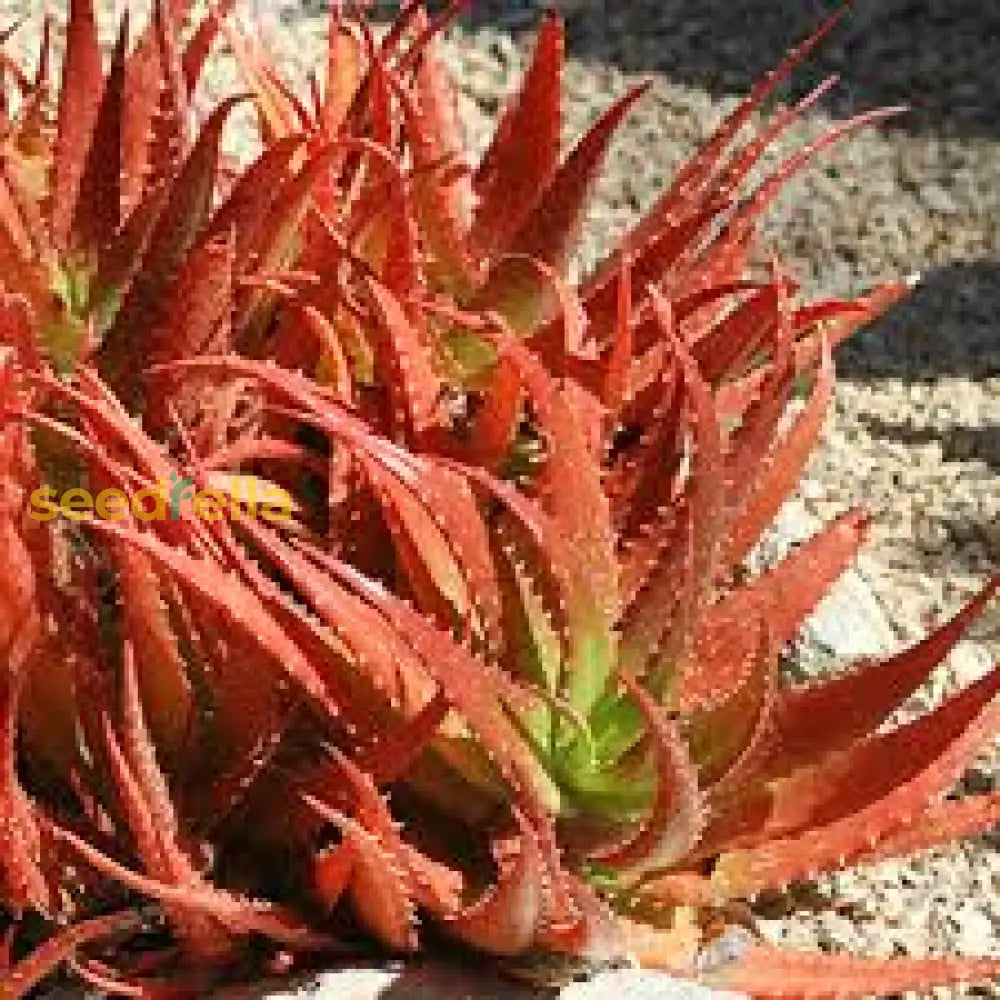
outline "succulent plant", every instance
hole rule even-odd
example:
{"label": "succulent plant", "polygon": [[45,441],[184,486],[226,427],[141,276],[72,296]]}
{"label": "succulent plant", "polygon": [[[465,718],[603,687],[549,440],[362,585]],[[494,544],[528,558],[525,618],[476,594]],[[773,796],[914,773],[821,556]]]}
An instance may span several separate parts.
{"label": "succulent plant", "polygon": [[[987,827],[1000,816],[998,796],[944,797],[1000,721],[996,670],[919,719],[887,725],[991,599],[994,583],[922,644],[800,688],[780,677],[779,654],[865,542],[866,516],[850,511],[772,568],[750,575],[746,559],[795,485],[820,433],[833,389],[832,348],[906,291],[886,285],[857,301],[800,302],[793,278],[756,251],[755,224],[787,179],[842,134],[888,113],[869,113],[838,127],[754,186],[747,184],[771,143],[830,83],[760,126],[757,111],[838,19],[835,15],[741,103],[609,259],[579,285],[568,276],[575,241],[606,147],[642,88],[617,101],[564,159],[560,146],[561,23],[544,20],[532,63],[480,165],[469,168],[434,41],[455,9],[430,17],[414,3],[382,34],[334,9],[326,77],[303,99],[256,43],[219,9],[189,28],[190,3],[163,0],[134,49],[126,25],[105,71],[90,0],[73,0],[54,127],[47,41],[37,75],[3,61],[17,92],[5,118],[1,213],[0,541],[7,570],[1,584],[0,899],[10,916],[3,997],[21,998],[61,965],[112,995],[202,996],[221,980],[323,961],[372,940],[396,953],[418,948],[418,928],[513,964],[538,955],[639,961],[766,996],[869,993],[1000,974],[995,959],[876,960],[783,953],[734,933],[752,896],[827,869],[913,852]],[[219,155],[222,128],[239,97],[223,101],[190,140],[191,94],[220,29],[240,63],[261,122],[262,153],[242,172]]]}

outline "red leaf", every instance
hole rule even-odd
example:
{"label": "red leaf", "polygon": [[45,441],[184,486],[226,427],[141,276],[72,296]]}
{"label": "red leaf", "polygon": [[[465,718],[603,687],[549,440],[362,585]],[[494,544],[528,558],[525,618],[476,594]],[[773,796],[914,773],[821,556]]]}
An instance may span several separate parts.
{"label": "red leaf", "polygon": [[193,557],[181,550],[167,545],[151,534],[124,527],[114,522],[94,520],[89,522],[91,529],[117,538],[145,553],[164,571],[175,577],[188,591],[197,596],[220,615],[222,620],[271,660],[276,667],[286,673],[317,706],[323,715],[336,717],[338,710],[313,666],[264,609],[252,591],[214,562]]}
{"label": "red leaf", "polygon": [[795,637],[805,621],[841,574],[850,566],[867,535],[867,519],[858,512],[851,512],[831,524],[784,559],[781,563],[728,594],[706,609],[700,623],[695,643],[697,669],[689,671],[684,680],[679,697],[682,706],[687,708],[715,706],[736,691],[743,682],[756,644],[756,635],[747,623],[764,622],[770,639],[772,656]]}
{"label": "red leaf", "polygon": [[[771,731],[765,744],[767,752],[757,766],[767,775],[778,775],[817,758],[824,753],[844,746],[876,730],[925,682],[975,620],[981,616],[1000,585],[1000,579],[995,579],[955,617],[918,644],[887,660],[880,662],[863,662],[845,673],[784,692],[779,697],[771,723]],[[816,726],[814,720],[824,719],[824,726]]]}
{"label": "red leaf", "polygon": [[382,333],[379,354],[383,376],[387,380],[391,406],[390,425],[400,428],[407,440],[419,441],[432,425],[440,421],[439,402],[442,396],[442,384],[434,369],[430,347],[393,293],[374,279],[369,279],[366,284],[375,307],[375,314]]}
{"label": "red leaf", "polygon": [[476,411],[467,454],[467,459],[484,468],[495,472],[507,458],[515,438],[523,407],[523,394],[520,376],[516,365],[507,357],[501,356],[490,375],[487,387],[483,390],[480,408]]}
{"label": "red leaf", "polygon": [[645,820],[639,833],[626,844],[592,853],[592,859],[610,867],[634,873],[670,866],[686,855],[697,842],[705,823],[698,787],[698,776],[675,724],[668,719],[663,709],[641,685],[622,674],[622,682],[639,707],[646,724],[656,763],[657,785],[656,795],[651,815]]}
{"label": "red leaf", "polygon": [[742,561],[792,493],[820,435],[833,392],[834,374],[832,359],[828,350],[824,350],[820,368],[809,401],[793,426],[775,447],[762,469],[758,472],[743,509],[731,527],[724,557],[726,566],[735,566]]}
{"label": "red leaf", "polygon": [[[640,84],[610,107],[583,137],[556,174],[537,205],[510,245],[510,252],[537,259],[561,272],[582,220],[587,198],[598,174],[610,143],[616,130],[648,88],[648,84]],[[494,276],[489,280],[492,286],[499,279]]]}
{"label": "red leaf", "polygon": [[363,924],[383,945],[396,952],[412,952],[419,943],[416,934],[416,913],[411,894],[409,874],[396,853],[382,844],[378,837],[350,818],[323,807],[322,814],[337,825],[352,856],[352,862],[349,887],[354,911]]}
{"label": "red leaf", "polygon": [[[109,719],[105,726],[105,746],[119,800],[143,866],[155,881],[183,889],[201,890],[204,886],[201,878],[179,845],[177,819],[170,796],[147,732],[139,698],[131,647],[126,645],[124,657],[124,716],[125,749],[120,746]],[[184,908],[177,910],[168,907],[169,917],[192,954],[203,958],[216,959],[227,954],[231,946],[223,928]]]}
{"label": "red leaf", "polygon": [[[147,183],[156,183],[163,179],[174,179],[189,151],[188,124],[188,94],[184,77],[178,37],[180,19],[168,0],[154,0],[151,29],[155,32],[159,56],[158,104],[152,116],[147,155]],[[183,6],[190,6],[190,0],[183,0]]]}
{"label": "red leaf", "polygon": [[213,888],[183,887],[157,881],[131,871],[107,856],[76,834],[53,824],[50,829],[53,837],[69,847],[88,864],[107,878],[126,887],[132,891],[152,898],[167,906],[212,918],[226,925],[227,929],[237,935],[259,934],[289,947],[309,951],[328,950],[332,944],[331,939],[308,930],[277,906],[245,900]]}
{"label": "red leaf", "polygon": [[235,7],[237,0],[219,0],[210,10],[209,14],[202,20],[188,44],[183,55],[183,69],[185,82],[189,96],[195,91],[212,48],[218,36],[221,26]]}
{"label": "red leaf", "polygon": [[976,982],[1000,977],[1000,959],[943,957],[874,959],[843,955],[796,953],[764,945],[754,945],[733,962],[703,976],[708,986],[748,993],[756,997],[791,998],[833,998],[929,991],[931,987],[963,982]]}
{"label": "red leaf", "polygon": [[101,99],[104,81],[93,0],[70,0],[66,52],[59,102],[57,129],[53,154],[52,200],[49,207],[52,240],[57,248],[66,248],[76,203]]}
{"label": "red leaf", "polygon": [[691,469],[684,491],[685,503],[679,514],[672,546],[663,562],[656,568],[645,591],[636,597],[623,633],[623,661],[635,672],[649,671],[649,685],[653,691],[663,692],[668,681],[683,687],[689,670],[698,614],[714,583],[724,511],[725,483],[723,476],[724,435],[716,415],[711,395],[686,345],[678,338],[669,305],[657,292],[653,295],[654,310],[676,358],[683,378],[690,440]]}
{"label": "red leaf", "polygon": [[494,888],[475,904],[445,918],[444,926],[447,931],[464,942],[489,954],[501,956],[515,956],[527,951],[533,943],[540,922],[547,875],[537,841],[537,833],[522,819],[520,835],[494,842],[494,855],[498,870],[497,882]]}
{"label": "red leaf", "polygon": [[231,232],[236,232],[236,255],[239,273],[243,273],[250,267],[252,254],[261,243],[267,221],[274,206],[285,186],[294,175],[293,162],[303,148],[306,139],[300,135],[290,135],[269,145],[260,156],[238,179],[226,199],[214,215],[208,227],[207,238],[217,239],[224,238]]}
{"label": "red leaf", "polygon": [[[159,305],[155,323],[146,335],[144,368],[206,353],[221,353],[229,348],[231,339],[230,327],[234,279],[235,251],[233,233],[227,237],[198,244],[187,257]],[[188,400],[173,401],[161,394],[153,393],[146,402],[145,427],[153,437],[161,438],[168,426],[170,418],[168,403],[178,402],[185,415],[196,413],[199,407]],[[145,371],[136,373],[138,383],[145,385]]]}
{"label": "red leaf", "polygon": [[475,222],[470,235],[474,245],[487,255],[504,251],[537,204],[554,177],[559,164],[561,136],[561,93],[564,56],[564,31],[561,17],[550,12],[542,22],[532,62],[517,93],[509,102],[490,146],[483,158],[475,178],[475,186],[479,199]]}
{"label": "red leaf", "polygon": [[560,388],[534,356],[508,335],[502,336],[500,350],[518,370],[545,445],[545,462],[536,480],[540,503],[567,547],[565,555],[572,574],[573,602],[568,609],[570,623],[568,672],[566,679],[568,698],[576,708],[586,713],[602,693],[611,671],[612,628],[619,615],[619,587],[609,504],[602,488],[600,464],[582,408],[574,404],[571,392]]}
{"label": "red leaf", "polygon": [[432,40],[428,39],[416,71],[416,106],[403,95],[402,100],[412,134],[410,138],[414,154],[413,197],[416,215],[428,254],[427,266],[440,287],[465,290],[475,283],[478,259],[469,234],[473,199],[472,184],[464,158],[460,128],[456,116],[456,99]]}
{"label": "red leaf", "polygon": [[108,546],[113,562],[117,564],[121,587],[129,598],[121,605],[122,627],[133,649],[138,650],[138,671],[143,696],[154,732],[168,754],[175,755],[181,751],[189,734],[194,707],[192,685],[179,649],[178,637],[171,628],[159,581],[148,559],[127,545],[116,543]]}
{"label": "red leaf", "polygon": [[0,681],[0,805],[4,818],[0,826],[0,888],[5,903],[18,913],[33,909],[47,914],[52,904],[51,894],[42,869],[42,845],[34,807],[18,780],[16,759],[17,721],[17,704],[13,680],[4,676]]}
{"label": "red leaf", "polygon": [[5,971],[0,986],[0,1000],[23,1000],[64,962],[71,958],[78,948],[95,941],[132,934],[140,930],[143,922],[135,911],[130,910],[79,922],[62,930],[37,948],[14,967]]}
{"label": "red leaf", "polygon": [[364,56],[363,45],[355,31],[344,22],[342,12],[337,4],[331,4],[326,83],[322,112],[320,119],[327,139],[333,139],[345,121],[362,81],[364,70],[363,62]]}
{"label": "red leaf", "polygon": [[662,226],[663,220],[676,214],[685,203],[706,198],[706,187],[713,178],[724,155],[742,129],[751,119],[754,114],[776,91],[780,85],[809,54],[835,27],[848,11],[850,5],[845,3],[822,23],[813,34],[789,52],[775,70],[765,75],[723,121],[712,136],[695,156],[678,173],[669,189],[626,239],[624,246],[630,248],[645,242],[650,234]]}
{"label": "red leaf", "polygon": [[[759,749],[771,730],[777,696],[778,662],[773,653],[773,645],[765,630],[760,629],[756,650],[749,649],[753,660],[747,665],[740,665],[738,672],[747,676],[732,694],[713,707],[696,711],[685,719],[685,734],[687,745],[698,767],[699,786],[710,787],[713,795],[723,794],[744,780],[757,757]],[[709,673],[713,668],[704,659],[698,659],[699,670]],[[727,655],[734,659],[742,650],[738,647],[727,649]],[[746,622],[746,629],[751,632],[751,623]]]}
{"label": "red leaf", "polygon": [[960,838],[987,833],[1000,822],[1000,793],[991,793],[946,800],[931,805],[921,813],[879,839],[872,849],[857,856],[856,864],[865,864],[888,859],[897,859],[911,856],[921,851],[953,843]]}
{"label": "red leaf", "polygon": [[760,828],[739,836],[739,842],[759,845],[724,853],[714,868],[711,883],[721,896],[742,895],[774,887],[872,854],[883,836],[890,836],[919,817],[933,798],[945,792],[959,777],[986,740],[1000,727],[1000,668],[930,713],[887,734],[875,736],[845,751],[829,755],[815,769],[800,771],[773,785],[771,810]]}
{"label": "red leaf", "polygon": [[214,193],[219,147],[224,127],[229,115],[242,99],[230,98],[218,106],[201,132],[196,145],[173,185],[154,227],[139,270],[100,349],[101,368],[111,385],[121,391],[129,388],[141,364],[136,342],[156,319],[156,312],[162,296],[206,222]]}
{"label": "red leaf", "polygon": [[117,234],[121,221],[121,180],[123,169],[121,150],[121,134],[125,99],[127,46],[129,37],[129,19],[127,13],[122,20],[118,39],[97,117],[92,140],[83,171],[74,218],[76,236],[83,248],[92,252],[99,250],[110,244]]}

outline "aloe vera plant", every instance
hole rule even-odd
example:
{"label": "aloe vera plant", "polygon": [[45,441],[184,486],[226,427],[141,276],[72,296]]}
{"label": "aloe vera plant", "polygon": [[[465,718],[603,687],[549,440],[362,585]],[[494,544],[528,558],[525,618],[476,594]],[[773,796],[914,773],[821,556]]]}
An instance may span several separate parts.
{"label": "aloe vera plant", "polygon": [[[988,827],[1000,814],[997,796],[943,797],[1000,722],[995,671],[920,719],[886,726],[988,603],[994,584],[918,646],[801,688],[779,677],[779,653],[865,542],[866,516],[850,511],[768,571],[748,576],[745,560],[796,483],[818,438],[833,390],[833,348],[906,291],[889,284],[856,301],[802,302],[787,272],[755,262],[755,224],[787,179],[843,134],[889,112],[848,121],[747,189],[763,152],[830,84],[760,125],[757,112],[839,18],[835,15],[739,105],[608,260],[577,286],[567,273],[603,153],[642,89],[622,97],[565,156],[559,146],[563,28],[554,16],[543,21],[531,65],[479,166],[469,166],[434,42],[455,8],[433,17],[411,3],[385,33],[335,8],[327,68],[303,97],[221,4],[195,26],[185,0],[162,0],[134,46],[127,26],[104,69],[90,0],[72,2],[61,85],[53,87],[47,43],[34,75],[9,58],[1,202],[0,537],[6,570],[1,585],[0,898],[9,915],[0,997],[21,998],[60,966],[113,995],[202,996],[221,980],[328,960],[368,939],[401,954],[421,947],[420,927],[510,963],[526,956],[621,957],[761,995],[815,996],[880,992],[1000,974],[995,959],[871,960],[778,952],[760,943],[723,948],[747,898],[820,871],[912,852]],[[191,135],[191,95],[219,31],[237,57],[261,125],[263,152],[242,172],[220,157],[221,130],[239,97],[222,102]],[[271,518],[246,494],[251,485],[289,497],[288,510]]]}

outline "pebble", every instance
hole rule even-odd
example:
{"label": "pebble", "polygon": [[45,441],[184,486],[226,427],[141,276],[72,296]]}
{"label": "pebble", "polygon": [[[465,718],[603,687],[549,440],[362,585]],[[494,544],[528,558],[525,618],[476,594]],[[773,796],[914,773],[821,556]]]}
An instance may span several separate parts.
{"label": "pebble", "polygon": [[483,1000],[739,1000],[738,995],[710,990],[660,974],[636,970],[627,970],[601,973],[584,982],[572,983],[557,991],[515,985],[487,972],[440,966],[409,966],[401,969],[373,968],[350,969],[307,977],[288,984],[272,983],[250,988],[229,989],[217,994],[215,1000],[367,1000]]}

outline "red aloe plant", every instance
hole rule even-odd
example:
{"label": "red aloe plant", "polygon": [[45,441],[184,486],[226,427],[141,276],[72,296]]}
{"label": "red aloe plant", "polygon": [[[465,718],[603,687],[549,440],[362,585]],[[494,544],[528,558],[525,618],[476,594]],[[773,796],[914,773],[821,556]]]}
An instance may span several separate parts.
{"label": "red aloe plant", "polygon": [[[1000,813],[997,797],[943,798],[999,721],[997,671],[914,722],[885,725],[987,605],[993,585],[922,644],[802,688],[784,685],[777,657],[865,541],[866,517],[850,511],[768,571],[747,577],[745,559],[793,489],[819,434],[833,388],[832,348],[904,292],[886,285],[859,301],[800,304],[790,277],[754,264],[755,223],[788,177],[870,113],[834,130],[747,192],[746,180],[768,146],[829,84],[739,142],[763,103],[838,19],[831,19],[738,107],[604,265],[577,287],[566,272],[602,155],[642,88],[619,100],[564,158],[559,147],[562,25],[545,20],[531,66],[479,168],[468,168],[433,41],[455,9],[433,19],[413,3],[381,37],[334,6],[326,81],[303,99],[220,4],[200,26],[185,29],[190,3],[164,0],[133,47],[126,22],[105,70],[89,0],[73,2],[54,128],[47,42],[36,78],[17,70],[1,188],[0,539],[7,569],[1,586],[0,897],[11,918],[0,997],[20,998],[63,963],[94,987],[127,995],[203,996],[219,980],[336,955],[367,933],[396,953],[418,948],[421,916],[448,937],[508,961],[541,954],[640,961],[753,993],[804,996],[871,992],[1000,974],[996,960],[869,960],[781,954],[725,936],[740,900],[823,870],[917,850],[984,828]],[[233,177],[218,150],[235,98],[218,105],[192,137],[191,93],[220,28],[240,62],[261,121],[264,152]],[[29,914],[69,925],[24,958]]]}

